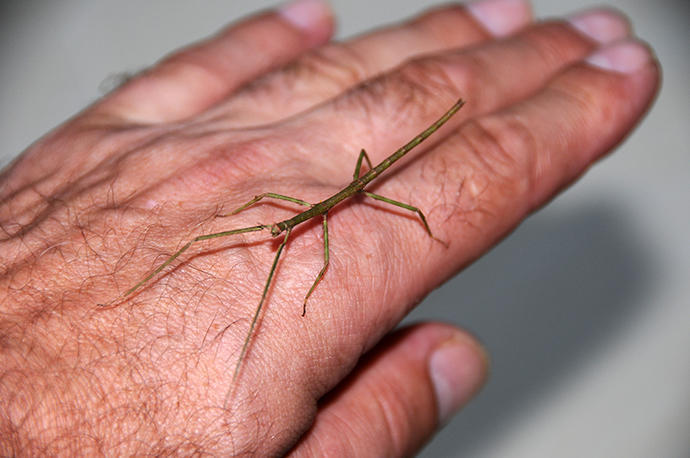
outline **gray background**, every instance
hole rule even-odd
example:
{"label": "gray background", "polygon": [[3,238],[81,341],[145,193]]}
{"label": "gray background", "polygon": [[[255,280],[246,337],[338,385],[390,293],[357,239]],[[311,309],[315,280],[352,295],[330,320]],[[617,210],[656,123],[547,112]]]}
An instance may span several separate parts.
{"label": "gray background", "polygon": [[[437,291],[414,312],[414,319],[438,318],[465,326],[481,337],[493,356],[493,375],[486,389],[423,451],[422,456],[533,457],[690,457],[690,167],[688,152],[690,123],[688,2],[619,0],[610,2],[630,14],[638,34],[653,45],[664,68],[664,87],[650,115],[615,155],[604,160],[570,190],[532,218],[490,254]],[[99,96],[99,85],[111,74],[142,69],[166,52],[212,32],[233,19],[274,3],[269,1],[65,1],[0,1],[0,164],[6,163],[36,138]],[[407,0],[334,0],[341,38],[412,14],[435,3]],[[558,15],[593,4],[587,1],[540,0],[534,3],[538,17]]]}

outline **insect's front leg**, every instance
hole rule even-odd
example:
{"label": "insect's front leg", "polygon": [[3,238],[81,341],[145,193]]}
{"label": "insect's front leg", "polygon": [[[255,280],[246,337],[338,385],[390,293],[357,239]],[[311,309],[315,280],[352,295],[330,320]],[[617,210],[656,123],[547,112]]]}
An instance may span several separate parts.
{"label": "insect's front leg", "polygon": [[314,205],[310,203],[300,199],[275,193],[267,192],[256,196],[248,202],[236,209],[228,213],[216,215],[218,217],[225,217],[234,215],[244,210],[260,201],[265,198],[270,198],[292,202],[301,205],[309,207]]}

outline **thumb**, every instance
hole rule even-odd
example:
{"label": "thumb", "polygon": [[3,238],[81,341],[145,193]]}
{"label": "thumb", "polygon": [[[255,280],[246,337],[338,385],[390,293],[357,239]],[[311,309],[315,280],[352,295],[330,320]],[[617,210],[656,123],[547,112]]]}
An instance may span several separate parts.
{"label": "thumb", "polygon": [[486,379],[488,360],[482,348],[472,336],[447,325],[434,323],[418,325],[395,332],[383,341],[338,388],[321,401],[314,425],[292,452],[296,456],[406,456],[415,452],[461,407],[475,395]]}

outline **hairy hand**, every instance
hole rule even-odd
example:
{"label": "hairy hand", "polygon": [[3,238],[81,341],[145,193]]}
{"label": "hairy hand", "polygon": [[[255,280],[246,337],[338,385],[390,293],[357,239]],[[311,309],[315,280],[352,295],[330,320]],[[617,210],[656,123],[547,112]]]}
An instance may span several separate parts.
{"label": "hairy hand", "polygon": [[[179,453],[389,456],[413,453],[479,388],[486,374],[486,356],[468,333],[440,324],[421,324],[383,338],[425,294],[480,255],[620,141],[643,114],[656,90],[659,70],[647,47],[630,38],[626,20],[613,11],[591,11],[568,21],[532,22],[526,3],[495,1],[436,9],[410,21],[344,42],[327,44],[332,28],[330,13],[319,2],[307,1],[248,19],[203,42],[174,53],[36,143],[3,174],[0,189],[0,442],[3,454],[160,454]],[[216,217],[266,191],[317,203],[349,182],[361,147],[377,162],[429,125],[461,96],[468,104],[428,141],[368,189],[423,209],[434,232],[448,247],[428,237],[414,213],[357,197],[329,212],[331,262],[303,317],[301,303],[323,263],[321,223],[318,218],[293,230],[238,379],[232,382],[233,371],[279,241],[263,231],[199,242],[140,290],[108,308],[97,305],[117,298],[194,236],[282,220],[302,209],[288,202],[263,202],[231,218]]]}

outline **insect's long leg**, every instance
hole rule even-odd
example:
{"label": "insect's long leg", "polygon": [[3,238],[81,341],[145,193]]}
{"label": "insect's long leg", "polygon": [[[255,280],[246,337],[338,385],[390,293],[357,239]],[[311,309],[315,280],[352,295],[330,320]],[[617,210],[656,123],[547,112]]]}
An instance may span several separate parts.
{"label": "insect's long leg", "polygon": [[373,167],[369,157],[364,149],[362,149],[359,154],[355,169],[353,176],[354,180],[358,179],[360,175],[362,160],[365,158],[370,170]]}
{"label": "insect's long leg", "polygon": [[246,354],[247,350],[259,316],[266,298],[268,290],[272,281],[279,258],[288,240],[288,238],[291,232],[291,228],[288,228],[285,232],[285,236],[278,249],[265,284],[260,301],[256,309],[250,325],[250,327],[243,344],[241,352],[234,371],[233,380],[234,382],[236,380],[242,363]]}
{"label": "insect's long leg", "polygon": [[217,215],[219,217],[225,217],[237,214],[238,213],[253,205],[261,200],[265,198],[270,198],[287,201],[310,207],[314,205],[303,200],[279,194],[267,192],[256,196],[245,204],[229,213],[225,214]]}
{"label": "insect's long leg", "polygon": [[425,216],[422,211],[418,208],[414,206],[404,203],[376,194],[366,191],[362,191],[363,194],[374,199],[385,202],[410,211],[414,212],[418,214],[423,224],[425,229],[431,238],[441,243],[447,247],[448,243],[434,236],[428,224]]}
{"label": "insect's long leg", "polygon": [[[198,236],[188,242],[153,271],[132,287],[122,294],[118,300],[122,299],[134,292],[159,273],[195,243],[204,240],[228,236],[243,233],[257,231],[269,228],[269,226],[261,225],[249,227],[203,235]],[[99,304],[106,306],[110,304]]]}
{"label": "insect's long leg", "polygon": [[305,297],[303,304],[303,309],[302,316],[305,316],[306,312],[306,305],[309,298],[320,281],[325,273],[329,264],[329,243],[328,234],[327,217],[327,213],[323,213],[323,223],[324,245],[324,264],[308,292]]}

